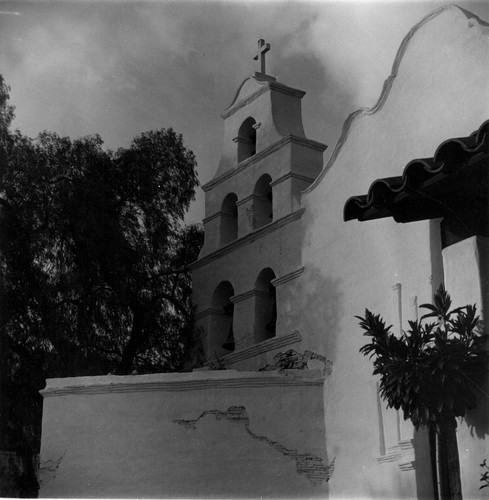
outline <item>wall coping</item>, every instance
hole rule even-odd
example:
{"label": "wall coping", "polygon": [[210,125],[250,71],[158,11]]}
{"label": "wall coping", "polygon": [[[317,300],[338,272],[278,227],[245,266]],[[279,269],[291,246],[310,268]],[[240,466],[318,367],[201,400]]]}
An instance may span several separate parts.
{"label": "wall coping", "polygon": [[229,298],[233,304],[236,304],[242,301],[246,300],[255,296],[257,290],[253,289],[252,289],[245,292],[238,294],[235,295]]}
{"label": "wall coping", "polygon": [[216,218],[217,218],[222,215],[222,211],[220,210],[216,212],[208,217],[205,217],[202,221],[203,224],[205,224]]}
{"label": "wall coping", "polygon": [[286,180],[291,179],[296,179],[311,183],[314,182],[315,178],[295,173],[296,172],[287,172],[287,173],[278,178],[270,183],[270,186],[274,187],[275,186],[281,183]]}
{"label": "wall coping", "polygon": [[239,206],[255,199],[256,198],[258,198],[258,196],[253,193],[249,195],[244,197],[236,202],[236,206]]}
{"label": "wall coping", "polygon": [[286,283],[299,277],[303,274],[305,268],[302,266],[296,270],[284,275],[271,280],[271,283],[276,287],[280,286]]}
{"label": "wall coping", "polygon": [[195,314],[194,317],[195,320],[199,320],[209,315],[223,315],[225,314],[223,309],[213,307],[209,307],[209,308],[203,310],[198,313]]}
{"label": "wall coping", "polygon": [[[233,364],[244,360],[250,358],[258,356],[260,354],[302,341],[300,333],[296,331],[290,334],[274,337],[225,355],[222,358],[226,364]],[[204,367],[208,366],[210,363],[206,363]]]}
{"label": "wall coping", "polygon": [[319,370],[292,370],[253,372],[242,372],[234,370],[214,370],[212,371],[198,371],[187,373],[162,373],[158,374],[118,376],[114,375],[101,376],[60,378],[46,379],[47,387],[39,392],[44,398],[63,396],[142,392],[173,392],[211,389],[280,386],[323,386],[324,378]]}

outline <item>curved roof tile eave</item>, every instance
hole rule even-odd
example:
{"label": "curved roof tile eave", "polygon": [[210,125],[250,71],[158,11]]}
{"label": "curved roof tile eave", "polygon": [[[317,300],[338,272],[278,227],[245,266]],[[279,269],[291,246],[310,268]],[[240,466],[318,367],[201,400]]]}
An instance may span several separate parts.
{"label": "curved roof tile eave", "polygon": [[479,128],[469,136],[464,138],[455,138],[444,141],[437,149],[433,158],[415,159],[408,163],[404,169],[402,176],[379,179],[373,181],[366,195],[358,195],[350,197],[345,203],[343,213],[343,220],[347,221],[357,219],[367,210],[384,204],[382,197],[393,199],[395,195],[404,191],[412,184],[416,184],[416,179],[420,182],[439,173],[449,173],[453,164],[457,162],[457,158],[451,158],[449,163],[438,156],[443,147],[458,147],[463,162],[471,156],[477,156],[481,153],[489,154],[489,120],[485,120]]}

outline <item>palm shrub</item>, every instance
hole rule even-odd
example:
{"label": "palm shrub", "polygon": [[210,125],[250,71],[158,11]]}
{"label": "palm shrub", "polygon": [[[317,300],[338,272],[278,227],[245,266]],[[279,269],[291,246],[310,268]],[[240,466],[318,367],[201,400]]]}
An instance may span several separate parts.
{"label": "palm shrub", "polygon": [[457,425],[456,417],[465,417],[467,410],[476,409],[478,395],[486,373],[488,354],[485,348],[487,337],[482,330],[482,325],[475,305],[468,305],[450,310],[452,300],[442,284],[434,296],[433,304],[424,304],[419,306],[429,311],[418,321],[409,321],[409,329],[398,336],[394,335],[381,317],[366,309],[364,317],[357,316],[365,336],[370,337],[370,342],[360,348],[360,352],[373,360],[374,369],[373,374],[380,376],[380,394],[390,408],[403,411],[404,419],[410,419],[417,430],[421,426],[427,426],[430,431],[433,457],[438,456],[438,471],[434,470],[434,474],[439,473],[440,498],[456,498],[460,495],[460,478],[455,429]]}

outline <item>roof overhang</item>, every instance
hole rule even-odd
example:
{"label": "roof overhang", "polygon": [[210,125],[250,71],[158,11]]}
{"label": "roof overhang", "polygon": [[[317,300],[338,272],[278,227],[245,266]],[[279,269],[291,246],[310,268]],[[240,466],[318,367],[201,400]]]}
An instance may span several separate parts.
{"label": "roof overhang", "polygon": [[354,196],[348,199],[344,207],[344,221],[357,219],[363,221],[391,217],[397,222],[408,222],[445,217],[467,218],[473,216],[487,220],[488,205],[489,135],[489,120],[482,124],[480,128],[468,137],[449,139],[440,145],[433,158],[420,159],[411,161],[405,168],[402,176],[378,179],[372,183],[366,195]]}

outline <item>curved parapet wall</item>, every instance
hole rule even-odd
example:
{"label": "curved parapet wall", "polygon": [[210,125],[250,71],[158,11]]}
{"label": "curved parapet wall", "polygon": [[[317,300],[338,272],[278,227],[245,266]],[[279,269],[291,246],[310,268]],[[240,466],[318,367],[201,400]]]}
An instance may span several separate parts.
{"label": "curved parapet wall", "polygon": [[[284,306],[291,311],[289,320],[308,335],[301,346],[323,354],[334,363],[335,369],[325,383],[326,404],[327,452],[336,457],[335,475],[329,484],[331,497],[394,498],[432,496],[429,473],[431,469],[425,441],[415,435],[412,426],[378,400],[372,362],[360,354],[359,349],[366,343],[354,315],[362,315],[366,309],[382,315],[396,333],[407,328],[407,321],[422,316],[416,305],[428,302],[443,278],[443,269],[439,221],[420,221],[398,224],[391,217],[364,222],[343,220],[343,208],[348,198],[367,192],[374,180],[401,177],[405,166],[417,158],[431,158],[439,145],[449,138],[467,137],[488,119],[489,87],[489,29],[487,24],[463,10],[451,5],[438,10],[421,21],[406,36],[397,54],[391,73],[375,106],[357,111],[348,117],[333,155],[316,180],[301,196],[304,209],[301,263],[304,270],[292,301]],[[462,480],[465,496],[479,498],[473,491],[474,483],[466,480],[465,471],[478,470],[483,458],[474,444],[470,453],[473,463],[465,462]],[[401,458],[394,450],[414,437],[414,458]],[[379,195],[383,196],[389,188],[384,182]]]}
{"label": "curved parapet wall", "polygon": [[423,28],[436,18],[447,11],[457,12],[467,20],[467,26],[470,28],[474,27],[487,37],[489,24],[474,14],[466,10],[455,5],[448,5],[434,11],[425,17],[412,28],[404,38],[399,48],[395,57],[390,75],[384,82],[381,93],[375,105],[370,108],[360,108],[349,115],[343,124],[340,136],[334,148],[330,157],[323,170],[316,180],[305,192],[312,191],[334,164],[336,159],[347,142],[350,132],[355,122],[365,116],[372,115],[381,110],[389,95],[394,82],[398,75],[399,70],[405,54],[410,48],[411,41],[418,33]]}

